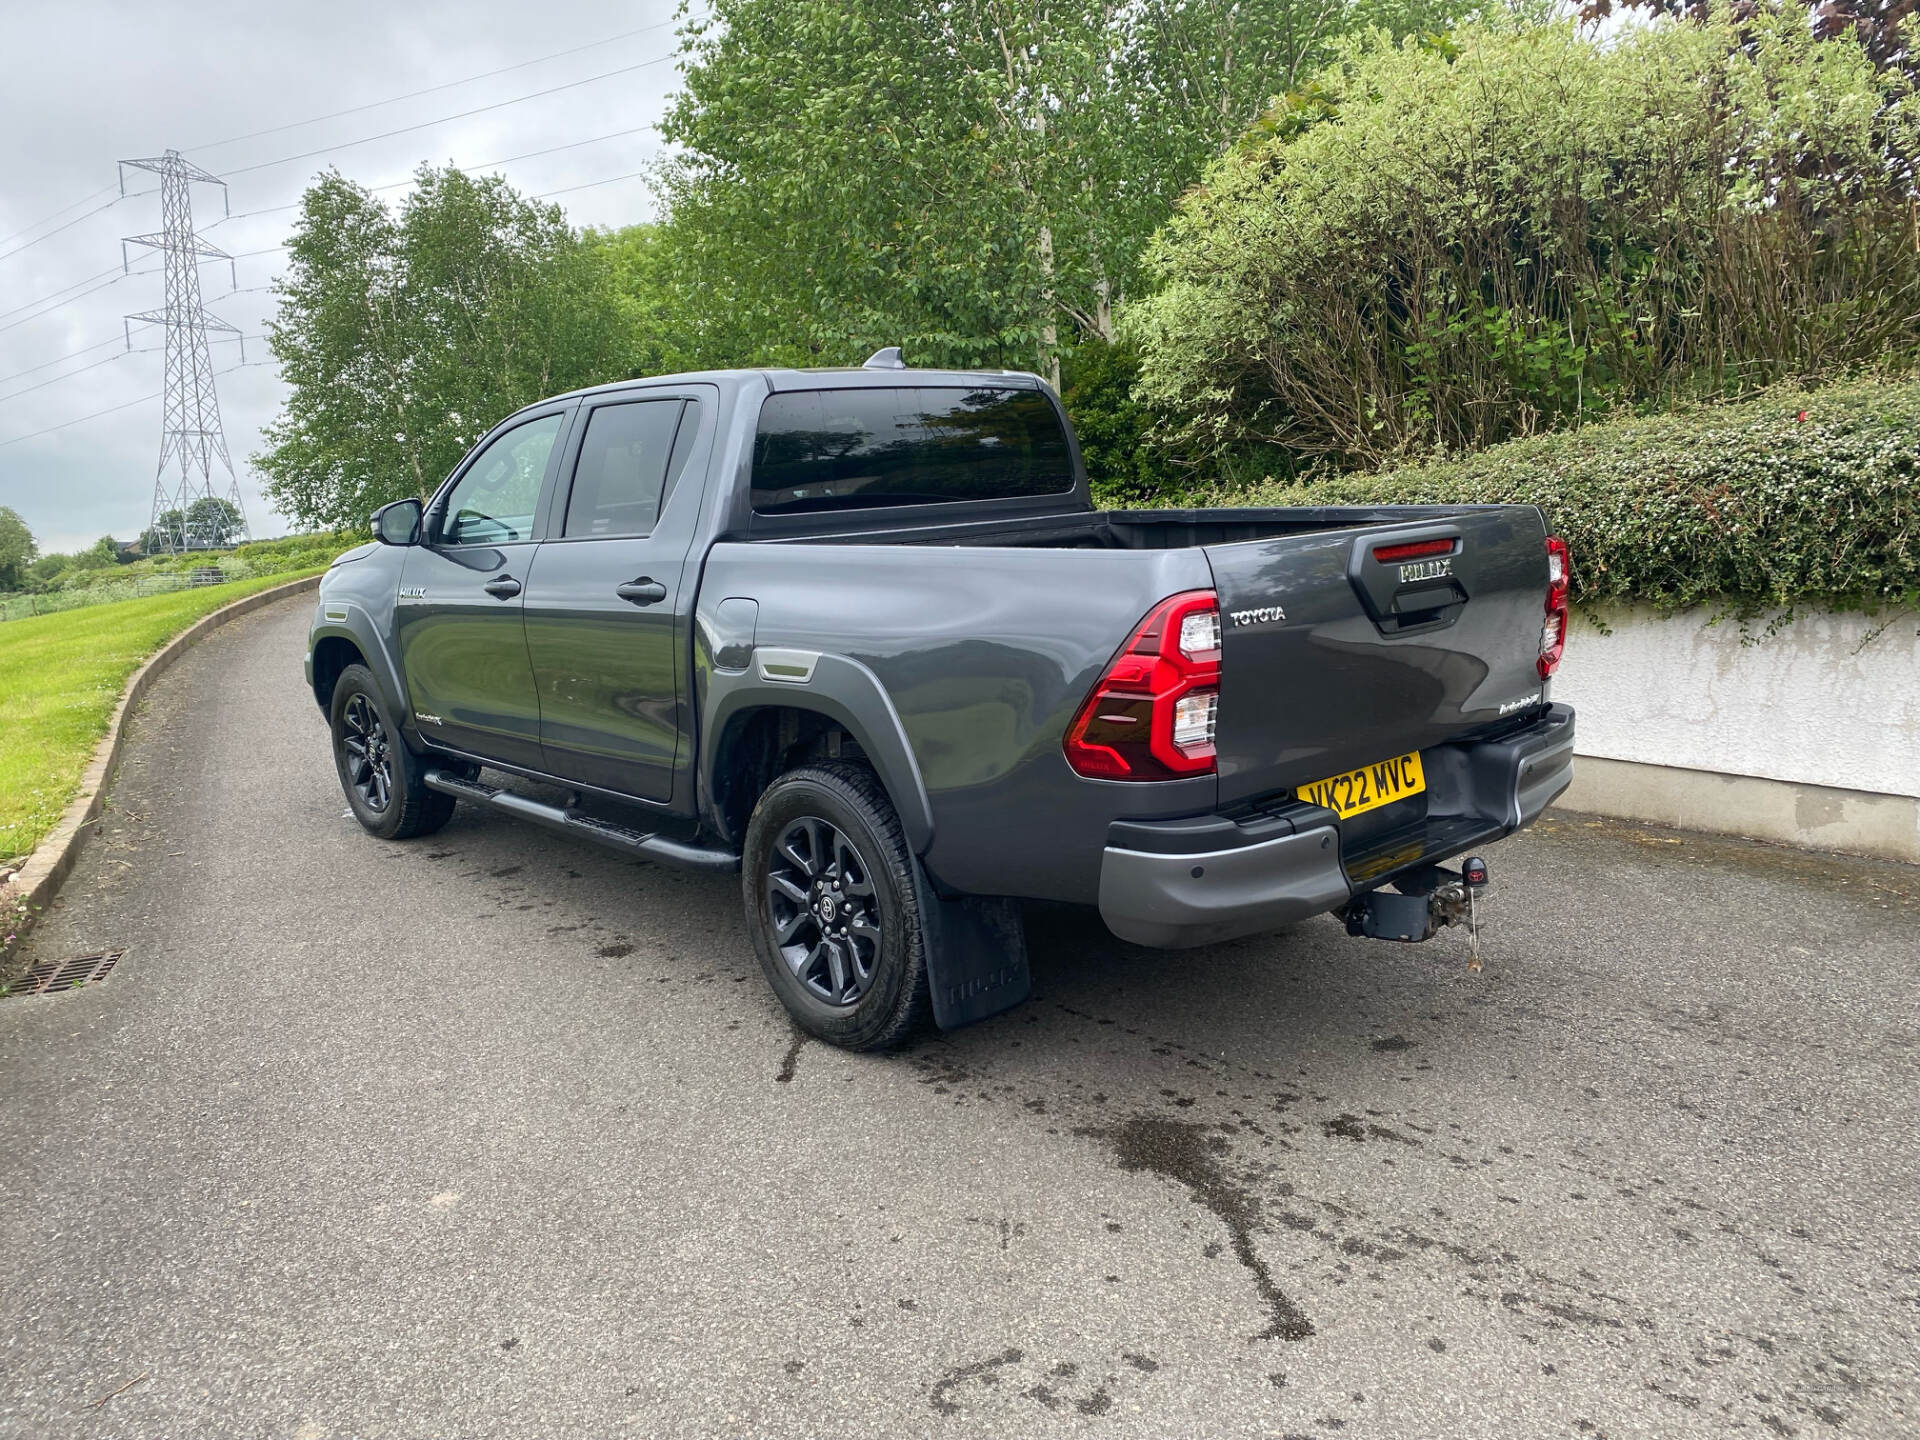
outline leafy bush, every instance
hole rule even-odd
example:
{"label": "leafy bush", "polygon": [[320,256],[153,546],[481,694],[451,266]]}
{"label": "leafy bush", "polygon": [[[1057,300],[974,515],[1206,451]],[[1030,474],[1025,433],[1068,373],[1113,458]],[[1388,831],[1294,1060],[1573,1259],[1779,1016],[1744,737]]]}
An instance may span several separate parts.
{"label": "leafy bush", "polygon": [[1062,399],[1082,449],[1096,504],[1120,508],[1179,503],[1180,492],[1189,480],[1146,441],[1150,413],[1132,397],[1139,369],[1137,356],[1127,347],[1087,339],[1070,353],[1063,367]]}
{"label": "leafy bush", "polygon": [[1353,469],[1479,446],[1616,412],[1738,394],[1920,354],[1920,256],[1911,183],[1920,149],[1920,97],[1902,72],[1878,72],[1855,38],[1814,40],[1798,7],[1754,7],[1745,19],[1632,28],[1605,43],[1568,25],[1463,27],[1444,39],[1394,44],[1376,33],[1270,112],[1185,200],[1151,254],[1158,291],[1123,311],[1123,331],[1141,351],[1140,397],[1156,412],[1166,441],[1193,460],[1261,441]]}
{"label": "leafy bush", "polygon": [[1536,503],[1572,549],[1574,593],[1583,602],[1638,601],[1669,610],[1697,604],[1728,605],[1741,616],[1809,602],[1832,608],[1909,608],[1920,602],[1920,382],[1859,381],[1815,391],[1780,389],[1751,401],[1590,426],[1579,431],[1513,441],[1467,457],[1374,474],[1256,488],[1247,504]]}

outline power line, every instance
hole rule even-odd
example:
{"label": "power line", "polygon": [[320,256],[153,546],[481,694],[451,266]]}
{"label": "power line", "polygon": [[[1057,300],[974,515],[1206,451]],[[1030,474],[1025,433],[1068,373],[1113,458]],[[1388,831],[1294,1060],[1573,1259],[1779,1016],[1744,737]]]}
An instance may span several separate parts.
{"label": "power line", "polygon": [[[606,141],[651,131],[657,128],[656,124],[650,123],[646,125],[633,127],[585,139],[491,160],[468,166],[455,166],[455,168],[473,171],[485,171],[500,166],[524,160],[562,152]],[[119,267],[111,267],[94,275],[47,293],[14,308],[0,313],[0,322],[23,311],[95,281],[113,274]],[[284,205],[235,213],[212,222],[204,228],[209,230],[223,224],[233,221],[297,209],[301,202],[295,201]],[[102,284],[73,297],[25,319],[29,320],[38,318],[43,314],[49,313],[108,286]],[[373,193],[402,188],[413,183],[412,177],[370,188]],[[545,198],[554,194],[567,193],[566,189],[550,192],[533,198]],[[148,191],[137,191],[132,195],[142,195],[154,192]],[[265,251],[253,251],[245,254],[254,255],[269,252]],[[0,334],[13,326],[0,326]],[[133,274],[154,273],[153,271],[134,271]],[[245,259],[245,255],[232,257]],[[594,182],[594,184],[611,183],[607,182]],[[590,188],[584,186],[568,188]],[[117,279],[108,283],[117,283]],[[24,320],[15,323],[26,323]],[[627,178],[625,175],[617,178]]]}
{"label": "power line", "polygon": [[[654,32],[679,22],[677,18],[621,32],[609,37],[556,51],[508,66],[314,117],[228,137],[191,148],[201,152],[379,108],[534,66],[555,59],[602,47],[641,34]],[[515,104],[647,67],[675,58],[680,53],[676,50],[672,54],[518,97],[327,148],[238,168],[225,173],[239,174],[328,153],[332,150],[348,148]],[[68,229],[132,196],[121,195],[29,241],[0,252],[1,261]],[[110,193],[114,187],[106,186],[0,239],[0,246],[7,246],[40,226],[102,195]],[[530,152],[521,159],[554,151]],[[487,164],[505,164],[510,160],[499,160]],[[378,188],[399,188],[406,181],[392,186]],[[255,211],[248,214],[272,213],[268,211]]]}
{"label": "power line", "polygon": [[117,284],[135,275],[155,273],[150,270],[124,272],[94,284],[78,293],[34,313],[0,326],[1,334],[65,308],[91,295]]}
{"label": "power line", "polygon": [[[18,390],[0,395],[0,404],[26,394],[73,378],[131,355],[163,353],[164,347],[151,346],[126,349],[97,361]],[[124,337],[116,337],[48,364],[55,364],[112,345],[124,344]],[[210,337],[209,344],[238,343],[248,339],[265,339],[263,334]],[[22,370],[14,376],[0,377],[0,383],[31,372]],[[33,369],[48,368],[44,365]]]}
{"label": "power line", "polygon": [[9,250],[0,251],[0,260],[4,260],[67,230],[80,223],[121,203],[122,199],[132,197],[126,196],[112,199],[103,204],[85,212],[61,225]]}
{"label": "power line", "polygon": [[228,170],[222,176],[231,177],[304,159],[308,159],[380,140],[429,128],[456,120],[508,107],[629,73],[679,58],[679,52],[675,51],[658,57],[534,92],[351,141]]}
{"label": "power line", "polygon": [[124,358],[127,351],[110,355],[74,370],[0,396],[0,404],[72,378]]}
{"label": "power line", "polygon": [[[163,392],[154,392],[99,411],[0,442],[0,448],[78,425],[144,403],[161,398]],[[251,361],[234,365],[213,373],[217,375],[225,375],[244,368],[255,368],[272,363],[268,361]]]}
{"label": "power line", "polygon": [[533,196],[534,199],[541,199],[575,192],[645,175],[650,173],[645,169],[629,172],[600,180],[556,189]]}
{"label": "power line", "polygon": [[32,308],[44,302],[122,270],[122,266],[109,266],[105,270],[49,292],[0,313],[1,321],[24,310]]}
{"label": "power line", "polygon": [[111,193],[115,187],[108,185],[39,219],[4,237],[0,237],[0,245],[6,245],[44,224],[59,217],[100,196]]}
{"label": "power line", "polygon": [[[4,325],[0,325],[0,333],[5,333],[18,326],[26,324],[74,304],[88,296],[117,284],[126,279],[160,272],[162,267],[149,267],[144,269],[133,269],[112,275],[113,277],[36,312]],[[278,244],[215,259],[209,259],[198,262],[198,268],[203,268],[208,265],[224,263],[242,258],[251,258],[287,249],[285,242]],[[55,290],[35,301],[28,302],[28,306],[17,307],[23,309],[62,293]],[[237,290],[226,293],[244,293]],[[75,284],[86,284],[83,280]],[[7,315],[17,313],[10,310]],[[90,279],[100,279],[98,275]],[[118,270],[119,266],[111,269]]]}
{"label": "power line", "polygon": [[303,120],[275,126],[187,148],[193,151],[204,151],[374,109],[501,75],[661,29],[677,23],[678,18],[626,31],[597,41],[571,47],[493,70]]}
{"label": "power line", "polygon": [[4,376],[0,376],[0,385],[107,347],[124,343],[124,337],[116,336],[95,344]]}
{"label": "power line", "polygon": [[[473,164],[454,164],[452,168],[468,172],[487,171],[511,163],[561,152],[657,129],[657,124],[651,123],[573,142]],[[287,204],[236,213],[210,223],[204,228],[208,230],[233,221],[297,209],[302,202],[297,200]],[[376,194],[405,187],[415,183],[412,176],[404,179],[368,188],[369,192]]]}

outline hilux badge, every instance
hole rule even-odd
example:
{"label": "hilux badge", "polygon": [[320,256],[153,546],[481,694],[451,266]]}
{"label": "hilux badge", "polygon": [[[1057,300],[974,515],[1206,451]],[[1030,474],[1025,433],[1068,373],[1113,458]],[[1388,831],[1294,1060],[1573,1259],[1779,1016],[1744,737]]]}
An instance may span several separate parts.
{"label": "hilux badge", "polygon": [[1400,584],[1446,577],[1452,574],[1453,557],[1419,561],[1402,564],[1398,567]]}

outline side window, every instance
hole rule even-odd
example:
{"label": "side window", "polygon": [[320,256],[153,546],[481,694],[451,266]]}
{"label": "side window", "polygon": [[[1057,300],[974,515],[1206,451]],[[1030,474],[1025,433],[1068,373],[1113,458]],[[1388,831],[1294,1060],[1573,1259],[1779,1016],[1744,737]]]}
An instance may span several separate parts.
{"label": "side window", "polygon": [[682,414],[668,468],[661,504],[662,510],[685,470],[699,431],[701,409],[698,400],[688,400]]}
{"label": "side window", "polygon": [[645,536],[651,532],[658,518],[671,460],[685,461],[674,443],[685,401],[675,398],[601,405],[591,412],[577,460],[563,531],[565,537]]}
{"label": "side window", "polygon": [[449,494],[440,533],[443,545],[499,544],[530,540],[543,477],[564,416],[556,414],[530,421],[498,436],[472,463]]}

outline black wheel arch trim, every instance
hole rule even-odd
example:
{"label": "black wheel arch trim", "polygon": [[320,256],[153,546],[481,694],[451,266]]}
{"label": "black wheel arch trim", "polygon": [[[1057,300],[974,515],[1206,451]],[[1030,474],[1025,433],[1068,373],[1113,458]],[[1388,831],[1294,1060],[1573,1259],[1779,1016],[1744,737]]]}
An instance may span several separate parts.
{"label": "black wheel arch trim", "polygon": [[[357,650],[380,690],[380,695],[402,732],[419,748],[420,738],[400,672],[374,624],[363,608],[355,602],[328,598],[322,604],[323,619],[310,630],[307,665],[309,686],[324,713],[327,708],[318,691],[313,658],[323,641],[332,638],[344,639]],[[344,613],[344,618],[336,618],[327,612]]]}
{"label": "black wheel arch trim", "polygon": [[706,692],[700,731],[699,811],[719,834],[729,831],[711,780],[726,762],[722,751],[733,719],[753,710],[776,708],[816,713],[834,722],[852,737],[873,766],[894,805],[910,847],[917,856],[925,853],[934,836],[934,817],[920,769],[899,716],[878,677],[863,664],[848,657],[822,653],[804,685],[759,680],[752,668],[739,672],[711,671],[704,676]]}

